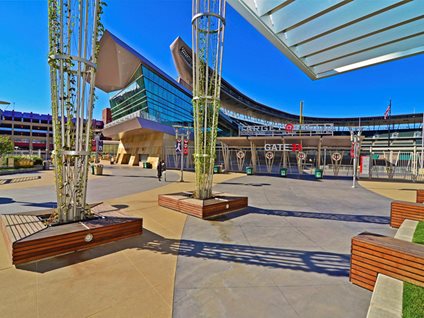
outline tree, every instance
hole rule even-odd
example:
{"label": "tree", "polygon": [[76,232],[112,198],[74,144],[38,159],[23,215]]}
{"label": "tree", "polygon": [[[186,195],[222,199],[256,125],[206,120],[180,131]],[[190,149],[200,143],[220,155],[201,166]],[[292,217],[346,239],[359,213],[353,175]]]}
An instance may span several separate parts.
{"label": "tree", "polygon": [[51,92],[54,145],[53,159],[55,163],[55,173],[57,204],[57,208],[51,219],[53,223],[64,223],[82,220],[91,214],[90,207],[86,202],[88,168],[92,136],[92,115],[95,96],[94,90],[96,67],[96,60],[99,49],[99,39],[103,30],[103,26],[100,21],[104,2],[100,0],[48,0],[49,32],[49,53],[48,60],[50,67]]}
{"label": "tree", "polygon": [[0,136],[0,158],[3,157],[3,156],[13,152],[14,148],[14,144],[12,140],[7,136]]}
{"label": "tree", "polygon": [[193,18],[192,22],[193,42],[193,89],[194,145],[195,151],[194,155],[195,169],[195,198],[203,200],[212,197],[213,170],[216,153],[216,143],[218,128],[218,118],[220,106],[220,95],[223,49],[225,18],[225,0],[193,0]]}

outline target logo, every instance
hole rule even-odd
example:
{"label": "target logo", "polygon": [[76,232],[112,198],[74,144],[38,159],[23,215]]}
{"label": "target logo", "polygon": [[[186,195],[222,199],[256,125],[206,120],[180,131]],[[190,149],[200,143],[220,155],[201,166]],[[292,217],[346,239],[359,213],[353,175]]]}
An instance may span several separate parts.
{"label": "target logo", "polygon": [[294,128],[294,125],[290,123],[288,124],[286,124],[285,129],[287,133],[292,133]]}

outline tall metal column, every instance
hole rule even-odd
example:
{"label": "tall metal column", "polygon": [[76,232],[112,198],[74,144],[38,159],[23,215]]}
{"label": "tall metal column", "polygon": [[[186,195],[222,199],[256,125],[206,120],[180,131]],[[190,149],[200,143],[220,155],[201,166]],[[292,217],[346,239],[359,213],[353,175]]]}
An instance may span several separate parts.
{"label": "tall metal column", "polygon": [[49,14],[49,56],[54,146],[53,158],[55,166],[57,199],[57,214],[52,222],[61,223],[70,222],[84,219],[89,212],[86,202],[88,167],[92,136],[92,116],[94,100],[94,89],[96,69],[96,59],[98,48],[98,36],[103,26],[99,21],[102,10],[100,0],[49,0],[48,6]]}
{"label": "tall metal column", "polygon": [[196,177],[195,182],[195,197],[199,199],[205,199],[212,196],[213,169],[216,155],[216,144],[218,121],[218,117],[220,106],[220,91],[222,67],[223,48],[225,21],[225,0],[193,0],[192,36],[193,58],[193,104],[194,126],[194,156]]}

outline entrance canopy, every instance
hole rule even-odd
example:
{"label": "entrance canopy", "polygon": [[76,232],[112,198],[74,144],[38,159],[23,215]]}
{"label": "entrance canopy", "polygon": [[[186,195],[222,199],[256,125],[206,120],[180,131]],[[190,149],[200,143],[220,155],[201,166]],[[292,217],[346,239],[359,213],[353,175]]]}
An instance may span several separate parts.
{"label": "entrance canopy", "polygon": [[317,1],[301,0],[228,0],[231,6],[236,9],[239,13],[312,79],[318,79],[365,67],[422,53],[424,49],[424,1],[396,0],[321,0]]}
{"label": "entrance canopy", "polygon": [[[264,137],[260,137],[222,137],[218,138],[218,143],[220,142],[230,147],[251,148],[252,143],[258,147],[262,147],[266,144],[301,144],[305,148],[316,148],[320,147],[327,148],[351,148],[351,142],[350,136],[280,136],[268,136]],[[361,138],[363,139],[363,135]]]}

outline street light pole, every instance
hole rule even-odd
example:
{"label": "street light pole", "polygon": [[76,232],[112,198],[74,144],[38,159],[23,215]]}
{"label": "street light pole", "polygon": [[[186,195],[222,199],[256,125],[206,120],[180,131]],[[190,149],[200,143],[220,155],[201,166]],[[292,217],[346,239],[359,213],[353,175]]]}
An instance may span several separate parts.
{"label": "street light pole", "polygon": [[351,140],[353,143],[353,175],[352,188],[356,188],[357,170],[357,162],[359,149],[358,148],[359,145],[358,142],[360,138],[361,132],[361,130],[360,129],[356,135],[352,129],[351,134]]}
{"label": "street light pole", "polygon": [[[180,154],[181,158],[181,162],[180,163],[181,167],[180,180],[178,181],[183,182],[184,182],[183,176],[184,166],[183,168],[184,164],[184,158],[183,149],[181,149]],[[181,134],[181,146],[184,147],[184,134]]]}
{"label": "street light pole", "polygon": [[[176,126],[172,126],[175,128],[176,134],[176,139],[180,138],[181,139],[181,143],[180,156],[181,156],[180,160],[180,178],[179,182],[184,182],[183,176],[184,166],[184,144],[185,136],[186,134],[186,139],[189,140],[189,128],[191,127]],[[179,133],[179,128],[187,130],[185,135],[184,132]]]}

